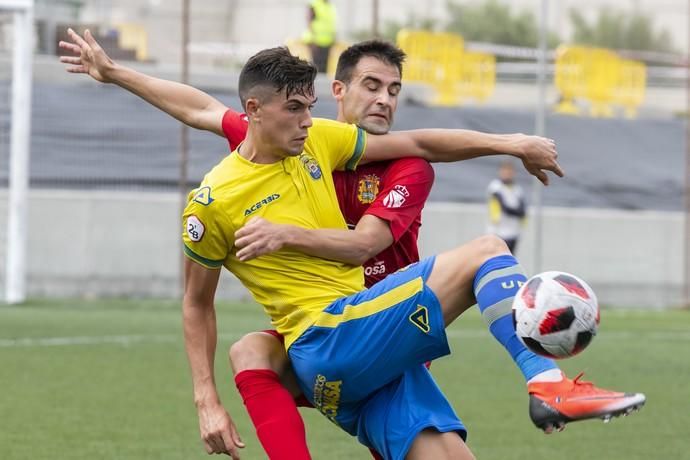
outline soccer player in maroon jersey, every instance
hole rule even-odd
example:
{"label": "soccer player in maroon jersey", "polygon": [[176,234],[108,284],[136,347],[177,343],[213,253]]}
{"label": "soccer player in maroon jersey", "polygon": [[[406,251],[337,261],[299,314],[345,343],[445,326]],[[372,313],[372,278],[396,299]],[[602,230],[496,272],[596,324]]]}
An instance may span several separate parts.
{"label": "soccer player in maroon jersey", "polygon": [[[287,244],[309,254],[365,266],[367,287],[390,273],[419,259],[416,243],[421,211],[433,181],[433,169],[422,159],[402,159],[396,161],[360,166],[355,173],[335,173],[334,179],[341,209],[353,232],[336,230],[318,235],[297,227],[275,225],[259,217],[238,231],[236,237],[237,257],[246,260],[277,249],[276,245]],[[263,446],[271,459],[310,459],[303,423],[293,398],[300,395],[279,337],[273,330],[248,334],[232,346],[230,353],[236,382]],[[548,432],[571,421],[619,414],[644,402],[644,396],[602,390],[589,383],[566,378],[553,362],[530,353],[517,339],[503,304],[486,301],[480,308],[494,337],[504,346],[527,380],[530,397],[530,415],[537,426]],[[113,63],[87,31],[84,40],[70,29],[70,36],[75,43],[60,42],[61,47],[75,53],[78,57],[61,57],[61,62],[73,65],[67,71],[88,74],[98,81],[116,83],[190,126],[211,131],[227,138],[233,148],[243,139],[247,124],[243,116],[206,94],[189,86],[150,77]],[[404,54],[394,46],[383,42],[371,41],[352,46],[341,56],[332,89],[338,104],[338,120],[357,124],[371,134],[384,134],[390,129],[397,104]],[[237,447],[244,447],[234,424],[220,402],[212,405],[197,404],[201,435],[208,453],[226,453],[238,459]]]}

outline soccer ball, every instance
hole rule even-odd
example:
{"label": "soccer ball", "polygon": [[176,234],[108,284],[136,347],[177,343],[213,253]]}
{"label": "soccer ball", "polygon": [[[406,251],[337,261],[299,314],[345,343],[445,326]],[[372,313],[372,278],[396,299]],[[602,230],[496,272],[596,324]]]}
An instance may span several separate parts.
{"label": "soccer ball", "polygon": [[582,279],[567,273],[556,271],[549,271],[533,276],[518,290],[513,303],[513,324],[517,335],[526,346],[535,353],[550,358],[560,359],[573,356],[581,352],[591,341],[597,331],[600,319],[600,314],[596,296],[591,288]]}

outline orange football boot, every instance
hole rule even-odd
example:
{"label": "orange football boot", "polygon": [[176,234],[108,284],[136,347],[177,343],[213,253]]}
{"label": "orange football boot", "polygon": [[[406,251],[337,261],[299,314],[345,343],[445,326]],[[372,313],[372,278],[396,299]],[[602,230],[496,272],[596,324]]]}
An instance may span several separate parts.
{"label": "orange football boot", "polygon": [[572,380],[563,375],[563,380],[556,382],[536,382],[528,384],[528,392],[530,396],[529,411],[530,417],[534,424],[548,434],[555,430],[562,431],[567,423],[580,420],[599,418],[608,423],[612,417],[626,416],[642,407],[646,401],[645,395],[641,393],[625,393],[607,390],[596,387],[593,383],[579,380],[584,375],[581,373]]}

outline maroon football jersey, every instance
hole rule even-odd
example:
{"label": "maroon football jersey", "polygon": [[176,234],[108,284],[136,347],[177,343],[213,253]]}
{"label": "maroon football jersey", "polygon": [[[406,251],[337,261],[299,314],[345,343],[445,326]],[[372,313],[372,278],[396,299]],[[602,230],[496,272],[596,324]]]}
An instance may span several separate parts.
{"label": "maroon football jersey", "polygon": [[[394,240],[393,244],[364,264],[365,284],[369,287],[399,269],[419,260],[417,242],[421,219],[421,213],[432,186],[434,178],[434,170],[427,161],[419,158],[405,158],[397,160],[360,165],[355,172],[333,171],[333,177],[340,209],[349,227],[353,229],[364,214],[374,215],[388,222]],[[245,115],[228,109],[222,120],[222,127],[232,151],[245,138],[247,127],[247,119]]]}

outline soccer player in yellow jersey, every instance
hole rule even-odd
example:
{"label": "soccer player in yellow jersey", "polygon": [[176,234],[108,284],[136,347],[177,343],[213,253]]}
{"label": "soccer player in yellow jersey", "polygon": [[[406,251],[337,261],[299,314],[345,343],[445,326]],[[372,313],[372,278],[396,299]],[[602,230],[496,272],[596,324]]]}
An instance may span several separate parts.
{"label": "soccer player in yellow jersey", "polygon": [[[237,259],[236,234],[240,231],[247,244],[263,245],[261,232],[253,233],[252,219],[259,216],[275,224],[291,224],[307,229],[330,229],[334,232],[347,229],[336,200],[330,171],[357,167],[358,162],[393,159],[401,152],[435,161],[454,161],[503,152],[519,157],[529,171],[547,183],[546,169],[562,175],[552,140],[534,137],[489,135],[459,130],[424,130],[370,136],[355,126],[311,118],[310,107],[316,102],[313,92],[314,68],[280,48],[260,52],[247,62],[240,76],[239,93],[250,124],[244,144],[210,171],[191,198],[184,215],[184,238],[186,255],[184,311],[185,334],[197,401],[219,417],[228,416],[218,403],[212,376],[215,335],[213,299],[222,265],[238,277],[268,313],[276,329],[285,336],[285,343],[301,388],[310,401],[332,421],[387,458],[473,458],[463,441],[466,430],[421,363],[449,353],[443,327],[476,302],[472,284],[481,267],[491,262],[479,282],[499,272],[505,277],[526,279],[500,239],[486,236],[459,248],[416,264],[363,291],[363,276],[361,268],[304,254],[302,248],[286,246],[272,253],[268,240],[265,253],[249,260]],[[231,439],[216,440],[222,451],[236,455],[239,440],[234,429]]]}

